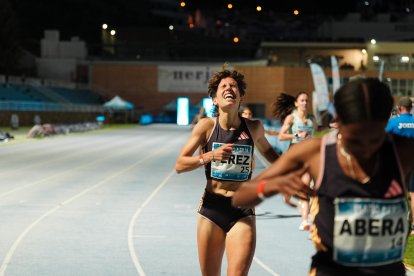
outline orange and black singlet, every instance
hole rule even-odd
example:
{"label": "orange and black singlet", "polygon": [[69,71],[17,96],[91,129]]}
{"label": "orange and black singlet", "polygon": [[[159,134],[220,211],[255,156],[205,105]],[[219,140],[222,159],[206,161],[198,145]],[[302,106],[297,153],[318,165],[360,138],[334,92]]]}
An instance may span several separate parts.
{"label": "orange and black singlet", "polygon": [[336,132],[331,132],[324,137],[321,148],[321,166],[320,179],[316,182],[317,196],[313,202],[311,212],[313,219],[312,236],[317,252],[313,257],[311,275],[405,275],[405,269],[402,261],[408,230],[408,211],[403,181],[398,159],[390,139],[386,139],[375,158],[377,163],[370,181],[366,185],[345,175],[339,164],[336,148]]}

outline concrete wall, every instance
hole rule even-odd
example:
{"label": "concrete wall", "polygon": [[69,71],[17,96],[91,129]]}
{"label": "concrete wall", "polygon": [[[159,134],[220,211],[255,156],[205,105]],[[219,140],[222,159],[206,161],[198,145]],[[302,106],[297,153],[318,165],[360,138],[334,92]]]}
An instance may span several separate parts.
{"label": "concrete wall", "polygon": [[[91,65],[91,84],[93,89],[105,97],[109,99],[116,95],[120,96],[126,100],[135,104],[136,107],[143,107],[142,112],[149,112],[155,114],[162,112],[162,107],[172,101],[180,97],[189,97],[192,106],[198,103],[202,98],[207,97],[207,85],[204,93],[196,92],[184,92],[180,93],[174,92],[169,93],[165,92],[161,92],[157,91],[158,72],[156,64],[144,64],[96,63]],[[272,104],[281,92],[285,92],[289,94],[294,95],[301,91],[308,92],[310,96],[314,89],[311,74],[309,68],[301,67],[247,66],[237,66],[235,68],[245,75],[245,79],[247,84],[247,89],[244,104],[264,104],[266,117],[272,117]],[[378,77],[378,71],[364,71],[342,70],[340,73],[341,77],[348,78],[360,74],[369,77]],[[407,79],[414,79],[412,72],[385,72],[384,77]],[[331,70],[329,69],[324,71],[327,77],[331,76]],[[309,106],[311,112],[312,101]]]}
{"label": "concrete wall", "polygon": [[[207,97],[207,86],[205,93],[195,92],[168,93],[157,91],[157,84],[158,76],[157,65],[121,64],[107,64],[101,63],[92,65],[91,77],[92,88],[99,93],[108,99],[116,95],[120,96],[126,100],[132,102],[138,107],[143,107],[143,112],[148,112],[156,114],[160,112],[163,106],[180,97],[190,97],[190,105],[195,105],[205,97]],[[275,100],[278,94],[282,92],[286,92],[293,95],[300,91],[313,92],[313,87],[309,68],[303,68],[268,67],[246,66],[234,67],[244,74],[247,84],[247,92],[244,103],[264,103],[266,106],[265,115],[271,117],[271,105]]]}

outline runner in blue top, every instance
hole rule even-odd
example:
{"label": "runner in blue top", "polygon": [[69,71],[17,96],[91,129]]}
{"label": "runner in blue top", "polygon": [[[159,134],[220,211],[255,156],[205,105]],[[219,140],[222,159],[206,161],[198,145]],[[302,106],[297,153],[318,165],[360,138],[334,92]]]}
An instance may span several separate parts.
{"label": "runner in blue top", "polygon": [[[392,133],[406,137],[414,138],[414,118],[411,113],[413,103],[409,97],[401,97],[398,104],[397,108],[398,112],[397,116],[390,118],[390,119],[386,128],[386,131]],[[408,178],[408,187],[411,199],[411,214],[414,222],[414,172]],[[411,226],[411,234],[414,235],[414,223]]]}
{"label": "runner in blue top", "polygon": [[386,128],[386,132],[391,132],[395,134],[411,138],[414,138],[414,118],[411,113],[412,105],[412,100],[408,97],[400,97],[399,103],[397,107],[398,111],[398,115],[390,119]]}

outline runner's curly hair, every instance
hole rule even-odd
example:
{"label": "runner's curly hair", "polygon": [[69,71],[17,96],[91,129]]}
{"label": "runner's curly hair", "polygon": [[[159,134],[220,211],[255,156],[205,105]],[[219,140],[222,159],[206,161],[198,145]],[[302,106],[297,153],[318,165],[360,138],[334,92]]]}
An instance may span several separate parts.
{"label": "runner's curly hair", "polygon": [[[227,65],[227,63],[225,63],[222,68],[222,70],[217,72],[209,79],[208,84],[208,94],[212,99],[216,97],[217,95],[217,91],[220,81],[225,78],[230,77],[234,79],[237,83],[239,89],[240,95],[240,96],[244,96],[245,94],[246,87],[246,83],[244,80],[244,75],[235,70],[231,71],[226,69]],[[214,105],[212,111],[214,117],[218,116],[218,107]]]}
{"label": "runner's curly hair", "polygon": [[237,82],[241,97],[245,95],[246,86],[246,82],[244,80],[244,75],[235,70],[232,71],[225,69],[226,65],[226,63],[223,67],[222,71],[217,72],[209,79],[208,84],[208,95],[212,98],[216,97],[218,86],[221,80],[225,78],[230,77],[234,79]]}

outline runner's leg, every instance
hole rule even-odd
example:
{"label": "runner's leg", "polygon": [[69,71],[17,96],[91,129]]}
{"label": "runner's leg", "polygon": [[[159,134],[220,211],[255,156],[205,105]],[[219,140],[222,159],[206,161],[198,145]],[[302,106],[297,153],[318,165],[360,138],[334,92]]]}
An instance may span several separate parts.
{"label": "runner's leg", "polygon": [[248,275],[248,274],[254,255],[256,243],[256,220],[255,216],[250,216],[238,221],[231,229],[227,234],[226,243],[226,252],[228,265],[227,272],[227,276],[233,276]]}
{"label": "runner's leg", "polygon": [[197,239],[200,268],[203,276],[220,276],[221,272],[221,268],[225,245],[225,239],[226,237],[224,231],[218,226],[209,220],[205,218],[198,214]]}

